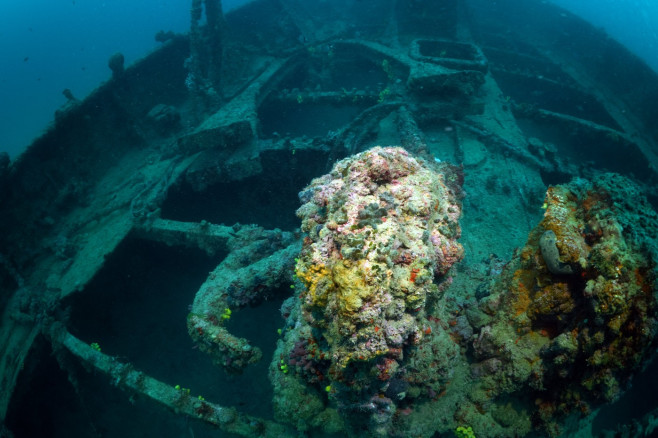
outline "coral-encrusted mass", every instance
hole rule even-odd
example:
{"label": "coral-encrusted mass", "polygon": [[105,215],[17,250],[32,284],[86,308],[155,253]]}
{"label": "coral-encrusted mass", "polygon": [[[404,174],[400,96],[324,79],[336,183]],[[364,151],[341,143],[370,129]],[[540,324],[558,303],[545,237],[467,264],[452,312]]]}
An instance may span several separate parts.
{"label": "coral-encrusted mass", "polygon": [[396,409],[396,401],[405,397],[408,376],[402,379],[404,368],[411,357],[409,347],[417,344],[432,331],[426,327],[426,306],[437,301],[448,281],[445,275],[453,264],[462,258],[463,250],[456,240],[460,235],[460,173],[453,166],[428,162],[410,155],[406,150],[396,147],[377,147],[338,162],[330,173],[314,180],[300,195],[303,204],[296,213],[302,220],[302,230],[306,233],[302,250],[296,265],[296,274],[303,286],[294,309],[294,330],[287,333],[288,352],[283,357],[286,372],[290,370],[306,384],[322,384],[344,408],[343,414],[370,419],[369,427],[385,432]]}
{"label": "coral-encrusted mass", "polygon": [[444,275],[452,265],[462,257],[462,248],[456,241],[460,234],[458,220],[461,210],[457,197],[444,183],[444,176],[433,169],[423,160],[412,157],[402,148],[378,147],[337,163],[330,174],[314,180],[300,195],[304,203],[297,213],[302,220],[302,229],[308,235],[296,268],[297,275],[306,286],[301,296],[305,319],[310,325],[319,329],[329,345],[332,360],[338,372],[354,361],[366,362],[383,356],[400,361],[402,346],[420,341],[423,333],[416,320],[431,297],[439,293],[434,277]]}
{"label": "coral-encrusted mass", "polygon": [[474,345],[478,371],[493,360],[500,364],[482,381],[483,389],[490,395],[524,391],[534,394],[537,417],[551,436],[561,433],[557,425],[565,416],[588,414],[594,406],[616,399],[633,374],[649,356],[655,343],[657,300],[655,280],[657,217],[636,186],[620,175],[606,174],[591,182],[577,180],[567,185],[549,187],[546,198],[544,219],[530,234],[526,245],[504,271],[492,295],[480,308],[494,317],[496,323],[482,329]]}

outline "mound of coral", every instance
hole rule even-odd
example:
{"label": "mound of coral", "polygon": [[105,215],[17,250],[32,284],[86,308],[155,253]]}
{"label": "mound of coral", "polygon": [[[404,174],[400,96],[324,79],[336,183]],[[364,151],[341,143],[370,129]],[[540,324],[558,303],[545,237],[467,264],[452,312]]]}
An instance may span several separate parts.
{"label": "mound of coral", "polygon": [[476,362],[472,366],[473,375],[479,379],[480,407],[491,408],[491,400],[503,400],[511,394],[530,395],[532,403],[530,414],[536,424],[553,436],[563,433],[559,425],[567,416],[586,416],[596,406],[616,399],[631,377],[647,359],[655,344],[657,299],[655,283],[657,217],[636,186],[622,176],[607,174],[591,182],[578,180],[566,185],[550,187],[546,195],[544,219],[530,234],[526,245],[504,270],[491,295],[480,302],[480,309],[491,317],[492,323],[481,328],[472,346]]}
{"label": "mound of coral", "polygon": [[[403,148],[377,147],[337,163],[329,174],[314,180],[300,195],[303,204],[298,211],[306,237],[296,265],[296,274],[303,286],[298,297],[288,304],[288,324],[276,366],[285,373],[278,373],[279,386],[312,388],[332,401],[346,422],[360,423],[381,434],[386,434],[394,415],[415,396],[421,396],[421,391],[410,391],[406,367],[414,357],[412,348],[431,334],[427,309],[438,300],[446,283],[446,273],[462,256],[462,248],[455,240],[461,235],[458,220],[461,213],[459,175],[454,168],[410,156]],[[286,418],[298,409],[289,396],[278,398],[277,407]],[[304,402],[306,410],[314,404]]]}

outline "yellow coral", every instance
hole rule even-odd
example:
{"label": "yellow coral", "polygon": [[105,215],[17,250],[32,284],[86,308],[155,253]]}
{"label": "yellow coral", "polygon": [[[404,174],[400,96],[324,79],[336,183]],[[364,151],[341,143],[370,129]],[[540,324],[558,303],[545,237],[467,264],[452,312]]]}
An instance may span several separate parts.
{"label": "yellow coral", "polygon": [[296,274],[306,287],[307,302],[313,306],[326,307],[329,301],[330,295],[335,294],[339,314],[348,315],[358,311],[362,307],[364,300],[371,298],[373,294],[373,288],[366,283],[367,260],[353,261],[345,260],[338,263],[331,269],[323,264],[312,264],[308,266],[299,263],[296,268]]}
{"label": "yellow coral", "polygon": [[312,305],[322,307],[326,306],[327,302],[328,291],[332,289],[331,274],[330,270],[323,264],[312,264],[305,269],[301,264],[298,264],[296,268],[296,276],[302,281],[306,287],[308,296]]}
{"label": "yellow coral", "polygon": [[370,298],[372,295],[372,291],[365,281],[364,266],[365,260],[361,260],[354,262],[348,261],[344,261],[335,265],[333,269],[333,279],[338,288],[337,293],[339,311],[344,314],[351,313],[358,311],[363,304],[363,300]]}

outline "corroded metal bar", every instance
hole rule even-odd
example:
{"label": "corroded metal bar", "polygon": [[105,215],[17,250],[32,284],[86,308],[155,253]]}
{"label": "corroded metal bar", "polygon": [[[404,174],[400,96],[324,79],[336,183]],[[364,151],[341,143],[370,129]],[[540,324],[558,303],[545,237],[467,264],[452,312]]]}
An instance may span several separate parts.
{"label": "corroded metal bar", "polygon": [[121,362],[114,357],[103,353],[70,334],[65,328],[63,324],[55,323],[49,331],[54,345],[62,347],[79,359],[82,363],[95,369],[108,376],[112,383],[123,390],[134,392],[178,413],[217,426],[220,430],[246,437],[293,437],[288,429],[277,423],[242,413],[231,407],[225,407],[207,401],[200,396],[193,396],[187,390],[164,383],[134,368],[132,364]]}

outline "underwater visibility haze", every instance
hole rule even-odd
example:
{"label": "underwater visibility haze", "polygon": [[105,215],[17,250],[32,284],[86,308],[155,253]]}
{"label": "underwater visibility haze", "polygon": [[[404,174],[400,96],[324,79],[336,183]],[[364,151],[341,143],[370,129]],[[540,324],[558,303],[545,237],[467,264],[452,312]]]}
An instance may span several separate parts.
{"label": "underwater visibility haze", "polygon": [[[658,337],[658,75],[645,47],[656,47],[651,5],[628,1],[600,3],[628,7],[628,23],[640,17],[635,38],[617,40],[608,14],[577,11],[583,4],[537,0],[285,0],[94,3],[76,0],[29,11],[34,52],[20,61],[28,77],[49,70],[48,87],[67,79],[53,120],[24,151],[0,154],[0,390],[1,437],[486,437],[658,437],[658,365],[655,360]],[[41,96],[46,85],[25,90],[15,72],[4,76],[5,112],[20,120],[54,103]],[[42,37],[49,32],[68,38],[73,62],[63,69],[60,55]],[[14,58],[26,47],[5,41],[1,43]],[[36,132],[27,123],[6,138]],[[59,21],[64,7],[76,20]],[[23,25],[12,21],[5,33]]]}

